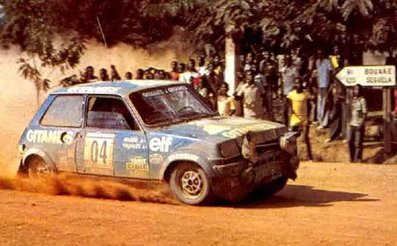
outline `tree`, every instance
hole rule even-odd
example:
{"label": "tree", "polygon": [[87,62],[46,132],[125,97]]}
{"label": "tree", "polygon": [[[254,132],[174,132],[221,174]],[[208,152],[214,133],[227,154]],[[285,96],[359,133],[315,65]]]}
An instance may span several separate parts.
{"label": "tree", "polygon": [[[17,61],[20,66],[19,70],[22,76],[34,83],[36,90],[36,95],[37,105],[39,104],[41,91],[47,91],[50,87],[50,82],[49,77],[54,71],[58,69],[63,73],[66,69],[73,68],[78,64],[85,48],[84,42],[76,37],[63,37],[57,40],[57,35],[61,32],[53,25],[51,21],[54,16],[48,15],[48,6],[44,0],[17,0],[15,1],[6,1],[1,3],[4,7],[7,15],[7,19],[1,31],[1,43],[6,47],[11,44],[20,46],[23,52],[21,56]],[[49,70],[48,74],[44,76],[42,72]]]}

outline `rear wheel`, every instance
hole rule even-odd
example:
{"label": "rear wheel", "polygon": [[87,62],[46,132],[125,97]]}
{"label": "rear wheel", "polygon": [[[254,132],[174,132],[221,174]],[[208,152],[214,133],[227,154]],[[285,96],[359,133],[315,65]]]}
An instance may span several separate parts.
{"label": "rear wheel", "polygon": [[19,171],[18,171],[21,176],[23,176],[31,178],[35,178],[49,176],[55,173],[53,169],[40,157],[32,157],[27,160],[27,161],[25,165],[20,167]]}
{"label": "rear wheel", "polygon": [[170,189],[177,199],[184,203],[191,205],[199,205],[208,204],[212,199],[212,191],[209,179],[208,178],[203,169],[196,165],[191,163],[184,163],[176,166],[173,170],[171,174],[170,181]]}

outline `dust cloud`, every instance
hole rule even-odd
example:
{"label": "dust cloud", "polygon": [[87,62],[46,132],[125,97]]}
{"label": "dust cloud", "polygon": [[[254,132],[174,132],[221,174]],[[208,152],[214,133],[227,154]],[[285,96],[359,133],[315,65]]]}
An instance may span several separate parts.
{"label": "dust cloud", "polygon": [[124,181],[124,183],[109,179],[104,179],[93,177],[80,176],[71,174],[60,174],[60,175],[35,178],[10,177],[0,178],[0,189],[7,190],[12,190],[53,195],[59,195],[106,199],[110,199],[124,201],[135,201],[159,203],[177,204],[177,202],[171,198],[168,190],[165,185],[140,181]]}
{"label": "dust cloud", "polygon": [[[33,83],[21,77],[18,71],[17,59],[21,56],[21,52],[15,47],[7,50],[0,50],[0,83],[1,87],[0,92],[0,175],[11,176],[16,173],[19,159],[17,148],[19,138],[25,128],[37,110],[36,99],[36,92]],[[138,68],[145,68],[150,66],[169,70],[170,62],[175,59],[185,61],[191,53],[188,46],[179,41],[181,36],[176,35],[168,41],[158,43],[150,46],[146,49],[136,49],[126,44],[120,44],[111,48],[107,48],[98,42],[90,41],[87,44],[87,49],[78,67],[72,70],[67,70],[64,75],[57,71],[51,73],[48,71],[41,71],[44,77],[50,74],[49,78],[52,82],[52,90],[56,89],[59,81],[63,78],[83,71],[86,66],[90,65],[94,66],[96,75],[101,67],[110,70],[111,63],[116,66],[122,77],[128,70],[134,74]],[[45,99],[46,95],[42,94],[40,96],[41,101]]]}

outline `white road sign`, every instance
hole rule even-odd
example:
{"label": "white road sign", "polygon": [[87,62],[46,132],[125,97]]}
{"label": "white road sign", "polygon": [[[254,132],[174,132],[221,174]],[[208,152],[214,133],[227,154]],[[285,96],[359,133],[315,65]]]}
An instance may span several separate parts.
{"label": "white road sign", "polygon": [[346,86],[353,86],[359,84],[363,86],[383,87],[388,86],[396,86],[396,66],[349,66],[343,68],[340,72],[336,74],[336,78],[340,81]]}

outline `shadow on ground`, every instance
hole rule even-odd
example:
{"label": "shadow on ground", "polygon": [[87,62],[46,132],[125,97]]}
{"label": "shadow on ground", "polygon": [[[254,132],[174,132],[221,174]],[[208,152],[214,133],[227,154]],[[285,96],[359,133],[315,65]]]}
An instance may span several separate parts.
{"label": "shadow on ground", "polygon": [[301,206],[316,207],[324,207],[333,206],[337,202],[349,201],[352,202],[375,202],[380,200],[367,198],[368,194],[326,190],[316,189],[315,187],[302,185],[287,185],[283,191],[271,197],[266,198],[253,195],[245,201],[236,204],[219,204],[219,206],[230,206],[238,208],[274,208],[297,207]]}

